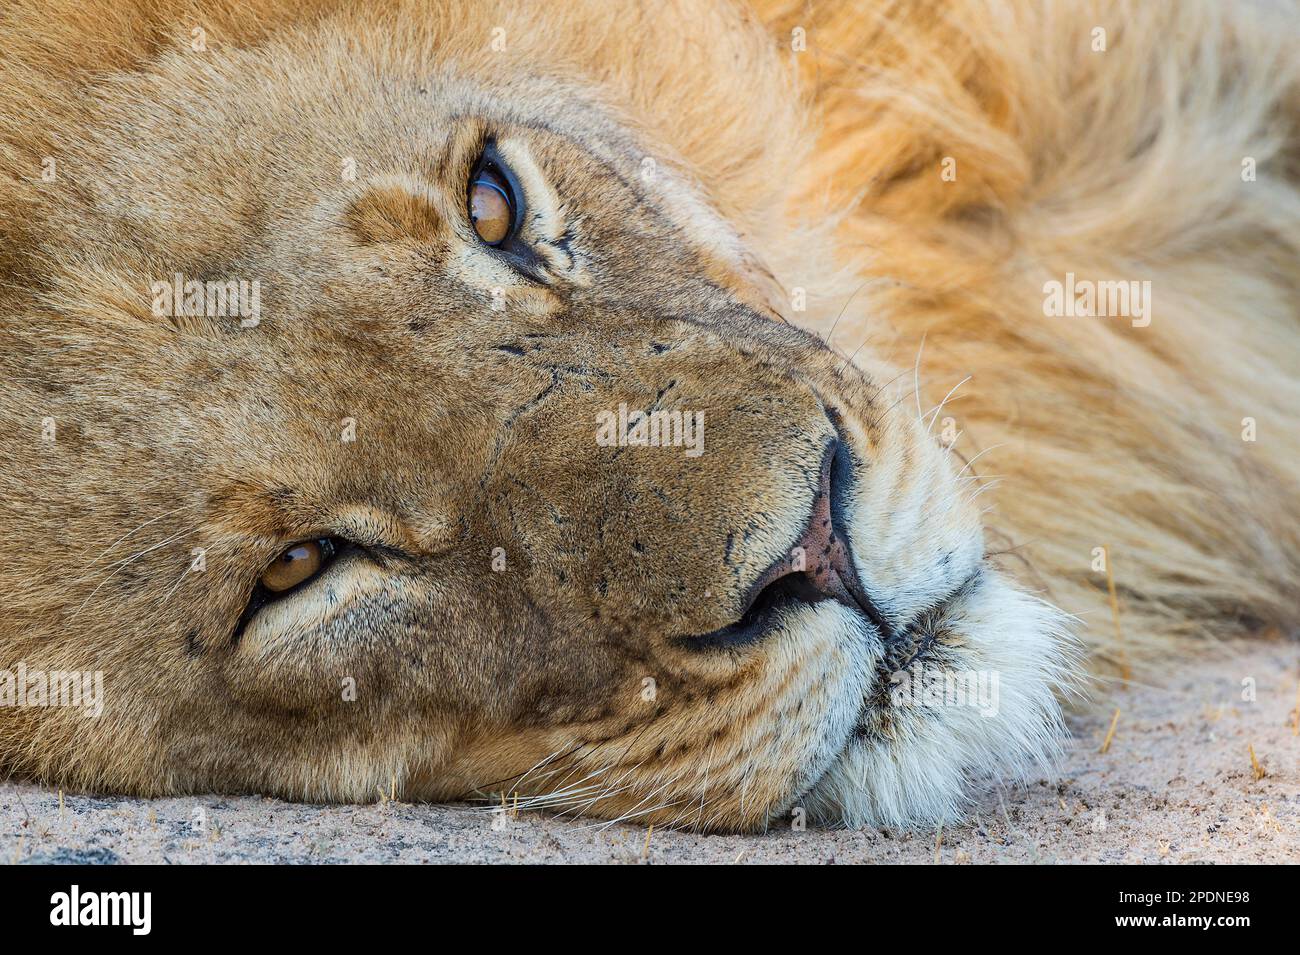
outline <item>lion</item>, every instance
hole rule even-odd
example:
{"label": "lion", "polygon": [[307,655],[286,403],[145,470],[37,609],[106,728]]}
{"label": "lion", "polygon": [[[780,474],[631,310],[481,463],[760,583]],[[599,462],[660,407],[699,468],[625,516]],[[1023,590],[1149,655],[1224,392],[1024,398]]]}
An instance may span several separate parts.
{"label": "lion", "polygon": [[[957,819],[990,781],[1047,773],[1065,740],[1062,706],[1094,676],[1149,674],[1218,637],[1295,628],[1300,604],[1299,428],[1300,62],[1294,5],[852,2],[376,0],[15,0],[1,13],[0,158],[0,417],[7,444],[0,479],[0,772],[62,788],[136,795],[254,793],[305,801],[512,799],[527,808],[712,831],[756,831],[800,817],[825,825],[920,827]],[[103,682],[92,709],[42,687],[71,674]]]}

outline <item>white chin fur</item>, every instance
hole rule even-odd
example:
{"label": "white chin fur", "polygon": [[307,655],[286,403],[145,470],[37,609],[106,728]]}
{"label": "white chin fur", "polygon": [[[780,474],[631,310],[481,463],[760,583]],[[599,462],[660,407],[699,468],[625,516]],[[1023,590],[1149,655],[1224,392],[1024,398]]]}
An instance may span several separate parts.
{"label": "white chin fur", "polygon": [[[906,668],[906,678],[885,688],[883,699],[888,714],[866,714],[880,731],[853,740],[825,774],[800,801],[810,818],[823,824],[898,828],[929,827],[961,818],[976,787],[996,780],[1017,781],[1032,773],[1050,773],[1066,735],[1054,689],[1074,690],[1079,652],[1070,631],[1071,618],[1045,602],[1016,590],[993,572],[986,572],[978,584],[945,613],[942,628],[955,636],[940,643],[937,657]],[[940,683],[945,672],[968,682]]]}

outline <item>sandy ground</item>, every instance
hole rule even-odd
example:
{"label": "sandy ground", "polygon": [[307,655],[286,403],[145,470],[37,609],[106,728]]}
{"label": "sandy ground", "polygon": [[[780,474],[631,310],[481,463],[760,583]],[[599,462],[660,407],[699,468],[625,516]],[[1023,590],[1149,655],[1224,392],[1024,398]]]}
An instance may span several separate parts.
{"label": "sandy ground", "polygon": [[[312,806],[267,799],[210,797],[145,800],[64,795],[22,783],[0,783],[0,861],[28,863],[318,863],[365,862],[829,863],[1300,862],[1300,742],[1295,723],[1300,681],[1300,648],[1293,643],[1259,642],[1225,647],[1225,660],[1197,662],[1171,674],[1164,688],[1137,686],[1097,693],[1098,713],[1070,719],[1075,738],[1058,779],[1034,781],[1024,788],[994,790],[979,800],[969,822],[937,832],[782,830],[759,836],[713,836],[655,831],[650,836],[640,827],[521,814],[507,824],[476,808],[399,804]],[[1101,752],[1116,707],[1121,710],[1109,748]],[[1247,679],[1254,679],[1254,701],[1243,699]],[[1257,779],[1250,747],[1264,775]]]}

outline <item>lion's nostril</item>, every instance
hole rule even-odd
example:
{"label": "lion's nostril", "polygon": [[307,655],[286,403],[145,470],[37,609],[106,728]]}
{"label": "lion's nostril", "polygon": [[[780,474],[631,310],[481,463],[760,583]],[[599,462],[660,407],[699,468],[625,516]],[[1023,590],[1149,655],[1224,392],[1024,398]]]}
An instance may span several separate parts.
{"label": "lion's nostril", "polygon": [[[847,532],[848,493],[852,477],[852,458],[847,446],[838,439],[833,439],[823,452],[817,488],[807,529],[798,542],[789,573],[801,573],[800,557],[804,558],[802,570],[816,591],[825,597],[839,600],[866,615],[887,639],[893,636],[894,629],[866,592],[857,573]],[[816,555],[816,559],[808,562],[807,555]]]}
{"label": "lion's nostril", "polygon": [[[807,529],[795,547],[802,549],[802,556],[817,555],[822,558],[831,558],[837,538],[836,531],[836,498],[834,483],[836,457],[842,453],[842,443],[836,438],[825,448],[820,468],[818,484]],[[822,574],[828,566],[819,559],[813,570],[815,575]]]}

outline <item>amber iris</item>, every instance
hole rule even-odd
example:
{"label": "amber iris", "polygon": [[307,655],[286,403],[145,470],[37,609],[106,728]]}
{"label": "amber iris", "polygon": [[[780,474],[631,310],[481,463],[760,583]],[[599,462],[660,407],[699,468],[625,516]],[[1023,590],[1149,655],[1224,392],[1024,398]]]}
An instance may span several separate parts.
{"label": "amber iris", "polygon": [[501,174],[490,168],[480,168],[470,184],[469,203],[471,221],[478,236],[488,245],[497,246],[506,240],[511,233],[515,217],[515,206],[510,184]]}
{"label": "amber iris", "polygon": [[271,592],[280,592],[288,590],[315,576],[322,569],[327,557],[327,545],[321,541],[308,541],[293,545],[282,552],[260,578],[261,585]]}

